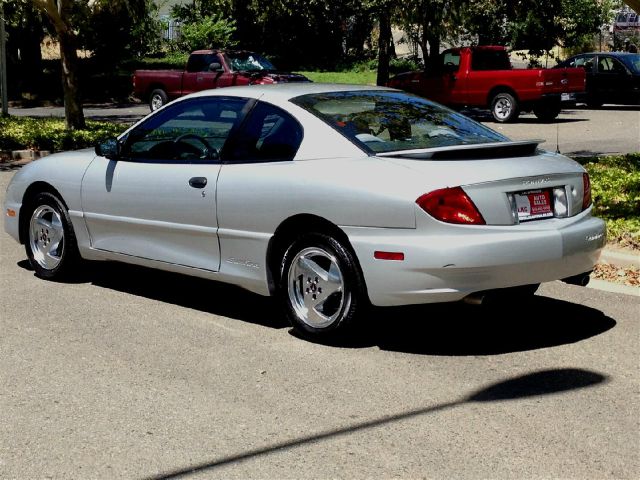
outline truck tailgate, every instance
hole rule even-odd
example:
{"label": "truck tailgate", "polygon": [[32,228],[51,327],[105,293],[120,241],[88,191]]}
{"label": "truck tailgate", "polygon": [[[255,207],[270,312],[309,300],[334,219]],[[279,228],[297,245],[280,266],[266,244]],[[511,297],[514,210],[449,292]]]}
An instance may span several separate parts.
{"label": "truck tailgate", "polygon": [[547,69],[542,71],[542,75],[540,80],[543,84],[541,85],[544,93],[568,93],[583,92],[585,89],[586,74],[583,68],[555,68],[553,69]]}

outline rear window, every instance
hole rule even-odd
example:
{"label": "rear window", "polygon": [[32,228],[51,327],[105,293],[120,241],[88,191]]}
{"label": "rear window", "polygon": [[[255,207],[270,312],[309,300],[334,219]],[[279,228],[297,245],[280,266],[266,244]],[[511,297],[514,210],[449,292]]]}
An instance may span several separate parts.
{"label": "rear window", "polygon": [[509,56],[506,50],[485,50],[481,49],[479,50],[474,50],[472,56],[472,70],[480,71],[493,70],[511,70],[511,65]]}
{"label": "rear window", "polygon": [[387,91],[349,91],[304,95],[290,100],[314,114],[337,130],[343,135],[369,153],[382,153],[408,150],[509,141],[506,137],[460,114],[422,98],[401,92]]}

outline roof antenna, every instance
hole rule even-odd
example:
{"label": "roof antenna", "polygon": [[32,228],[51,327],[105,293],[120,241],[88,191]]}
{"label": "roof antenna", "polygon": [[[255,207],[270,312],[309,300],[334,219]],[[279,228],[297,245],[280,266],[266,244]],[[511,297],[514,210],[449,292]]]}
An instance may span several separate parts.
{"label": "roof antenna", "polygon": [[556,132],[556,154],[561,154],[559,147],[559,122],[556,122],[557,131]]}

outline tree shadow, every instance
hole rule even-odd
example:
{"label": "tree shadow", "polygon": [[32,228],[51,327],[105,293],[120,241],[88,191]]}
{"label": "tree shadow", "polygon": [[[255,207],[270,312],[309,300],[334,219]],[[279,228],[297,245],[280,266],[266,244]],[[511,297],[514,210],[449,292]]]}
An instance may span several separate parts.
{"label": "tree shadow", "polygon": [[319,443],[323,441],[366,431],[404,421],[412,420],[423,416],[436,414],[442,411],[463,407],[470,403],[517,400],[521,398],[536,397],[592,387],[608,381],[608,377],[596,372],[580,369],[567,368],[545,370],[515,377],[490,385],[457,400],[392,414],[366,421],[352,424],[344,428],[324,431],[231,455],[216,458],[147,477],[147,479],[164,480],[186,477],[195,474],[210,473],[217,468],[258,458],[300,447]]}
{"label": "tree shadow", "polygon": [[[598,335],[614,327],[617,323],[598,310],[586,306],[541,296],[534,296],[526,302],[496,304],[492,306],[479,306],[453,303],[370,309],[357,332],[332,342],[323,342],[326,346],[336,348],[364,348],[377,347],[383,350],[425,355],[461,356],[476,355],[493,355],[551,347],[573,343]],[[118,291],[270,328],[281,329],[289,326],[276,299],[255,294],[235,286],[204,279],[114,262],[87,262],[82,274],[73,282],[83,282]],[[18,263],[23,268],[29,268],[28,261]]]}

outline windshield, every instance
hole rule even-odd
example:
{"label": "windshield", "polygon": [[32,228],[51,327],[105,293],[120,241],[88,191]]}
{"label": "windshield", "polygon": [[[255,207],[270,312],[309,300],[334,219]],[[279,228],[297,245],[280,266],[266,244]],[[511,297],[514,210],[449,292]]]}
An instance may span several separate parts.
{"label": "windshield", "polygon": [[306,95],[294,98],[292,102],[306,109],[323,120],[366,151],[374,153],[382,153],[408,150],[509,141],[506,137],[460,114],[422,98],[401,92],[385,91],[350,91]]}
{"label": "windshield", "polygon": [[235,52],[226,54],[230,67],[232,71],[272,71],[276,69],[267,59],[255,53],[249,52]]}
{"label": "windshield", "polygon": [[626,55],[619,57],[627,66],[632,72],[636,74],[640,74],[640,54],[629,54],[631,55]]}

